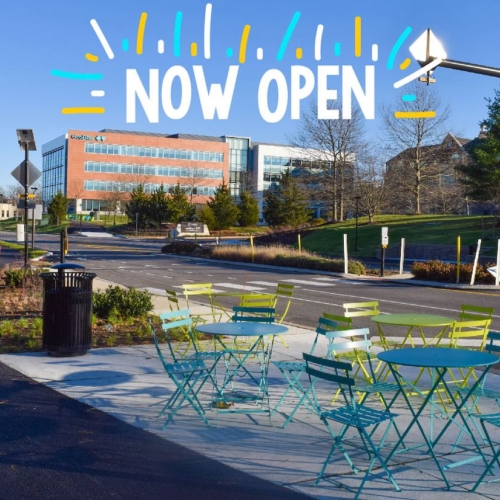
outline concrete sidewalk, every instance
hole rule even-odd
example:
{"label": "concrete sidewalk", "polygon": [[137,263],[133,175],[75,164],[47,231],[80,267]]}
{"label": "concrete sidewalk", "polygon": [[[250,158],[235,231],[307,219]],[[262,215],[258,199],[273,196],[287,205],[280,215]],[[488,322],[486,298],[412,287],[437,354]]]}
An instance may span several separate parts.
{"label": "concrete sidewalk", "polygon": [[[0,356],[0,361],[31,378],[59,392],[107,413],[127,423],[150,432],[244,472],[289,488],[290,492],[302,493],[318,499],[352,499],[354,494],[325,481],[314,487],[316,476],[331,447],[331,438],[317,416],[301,409],[286,429],[281,429],[285,418],[277,412],[273,417],[271,426],[267,415],[247,415],[218,412],[214,408],[207,413],[212,427],[207,427],[191,408],[183,410],[166,429],[162,430],[164,419],[158,418],[159,404],[174,390],[152,346],[128,347],[91,350],[86,356],[75,358],[52,358],[41,353]],[[452,491],[446,491],[438,470],[423,448],[397,455],[391,462],[391,470],[403,491],[397,493],[381,474],[379,479],[368,482],[360,498],[429,499],[471,500],[476,498],[500,499],[500,489],[494,483],[481,486],[477,494],[469,491],[482,470],[482,463],[477,461],[447,471],[447,476],[452,485]],[[289,349],[276,342],[272,360],[287,360],[302,359],[302,352],[309,351],[314,334],[311,330],[292,327],[286,337]],[[342,457],[337,454],[327,470],[338,480],[355,488],[360,484],[360,477],[352,475]],[[468,453],[452,453],[451,447],[459,430],[453,425],[438,449],[441,460],[446,463],[460,459]],[[287,386],[277,369],[271,365],[269,379],[272,408]],[[411,417],[402,397],[393,410],[400,415],[397,420],[400,429],[405,429]],[[406,442],[407,446],[422,442],[422,437],[414,428]],[[498,411],[495,403],[481,401],[481,408],[484,413]],[[499,390],[500,376],[491,374],[488,379],[488,386]],[[169,309],[166,302],[158,295],[155,302],[157,310]],[[282,408],[288,414],[296,402],[292,398]],[[430,416],[427,411],[423,419],[424,428],[430,429]],[[434,422],[435,433],[444,424],[445,420],[437,418]],[[205,393],[206,400],[210,401],[211,393]],[[354,451],[354,459],[362,458]]]}

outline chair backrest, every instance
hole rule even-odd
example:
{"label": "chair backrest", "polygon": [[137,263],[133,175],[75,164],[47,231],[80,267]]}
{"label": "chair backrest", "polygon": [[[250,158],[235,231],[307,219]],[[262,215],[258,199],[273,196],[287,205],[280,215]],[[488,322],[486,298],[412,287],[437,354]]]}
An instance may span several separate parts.
{"label": "chair backrest", "polygon": [[[500,332],[494,331],[489,331],[488,335],[487,336],[487,342],[485,346],[485,350],[493,354],[500,356]],[[496,341],[497,343],[494,342]]]}
{"label": "chair backrest", "polygon": [[241,296],[240,302],[239,306],[244,307],[261,307],[274,308],[275,300],[274,295],[270,294],[249,294]]}
{"label": "chair backrest", "polygon": [[[167,363],[168,364],[164,356],[159,344],[160,344],[159,340],[156,334],[154,326],[151,318],[149,316],[148,321],[150,325],[152,335],[155,347],[159,358],[166,370]],[[171,349],[171,354],[173,354],[172,350]]]}
{"label": "chair backrest", "polygon": [[372,301],[368,302],[343,303],[344,311],[344,316],[348,318],[360,317],[373,316],[380,314],[379,305],[378,301]]}
{"label": "chair backrest", "polygon": [[212,283],[205,283],[193,284],[183,284],[183,291],[185,299],[189,308],[189,297],[192,296],[201,295],[210,297],[212,290]]}
{"label": "chair backrest", "polygon": [[[172,340],[171,336],[172,330],[179,328],[186,334],[188,335],[191,340],[193,339],[192,324],[192,320],[188,309],[183,309],[160,314],[159,316],[162,321],[162,328],[165,334],[167,344],[171,355],[174,362],[177,362],[177,358],[172,344]],[[196,351],[196,342],[193,342],[194,347]]]}
{"label": "chair backrest", "polygon": [[326,339],[326,333],[330,331],[336,330],[338,327],[338,323],[335,321],[328,318],[323,316],[318,318],[318,323],[316,329],[316,335],[310,350],[309,354],[313,355],[317,347],[319,339],[323,337]]}
{"label": "chair backrest", "polygon": [[244,321],[252,322],[269,323],[274,323],[275,319],[275,309],[271,307],[254,307],[235,306],[233,309],[233,315],[231,319],[235,322]]}
{"label": "chair backrest", "polygon": [[279,323],[283,322],[290,308],[293,296],[295,285],[286,283],[279,282],[276,289],[275,296],[275,301],[273,307],[277,308],[279,302],[284,302],[284,306],[283,311],[279,313],[280,318]]}
{"label": "chair backrest", "polygon": [[323,313],[323,317],[327,319],[331,320],[337,323],[337,330],[348,330],[353,328],[353,322],[352,318],[344,317],[346,316],[337,315],[329,313]]}
{"label": "chair backrest", "polygon": [[[346,404],[350,407],[356,409],[356,400],[354,396],[353,388],[356,384],[355,379],[349,375],[352,370],[352,366],[350,363],[338,361],[334,359],[318,357],[303,352],[303,358],[306,364],[306,371],[310,380],[310,385],[313,391],[315,401],[317,402],[314,379],[320,379],[331,382],[337,386],[341,393]],[[330,394],[329,400],[332,399]]]}
{"label": "chair backrest", "polygon": [[486,343],[489,327],[491,323],[491,319],[481,319],[483,320],[463,321],[457,321],[453,323],[451,330],[449,334],[451,347],[459,347],[461,343],[460,341],[466,339],[470,340],[473,339],[477,339],[480,341],[479,350],[483,350]]}
{"label": "chair backrest", "polygon": [[461,304],[461,310],[459,314],[459,319],[465,321],[474,320],[491,319],[495,311],[494,307],[488,307],[465,304]]}
{"label": "chair backrest", "polygon": [[166,295],[169,307],[171,312],[175,311],[179,311],[180,309],[179,299],[176,291],[171,291],[173,290],[166,289]]}
{"label": "chair backrest", "polygon": [[342,352],[352,353],[355,360],[360,364],[366,360],[369,368],[369,374],[372,380],[375,380],[375,374],[371,359],[370,350],[372,343],[369,337],[369,328],[361,328],[357,329],[330,331],[325,334],[328,341],[328,347],[327,358],[335,358],[342,355]]}

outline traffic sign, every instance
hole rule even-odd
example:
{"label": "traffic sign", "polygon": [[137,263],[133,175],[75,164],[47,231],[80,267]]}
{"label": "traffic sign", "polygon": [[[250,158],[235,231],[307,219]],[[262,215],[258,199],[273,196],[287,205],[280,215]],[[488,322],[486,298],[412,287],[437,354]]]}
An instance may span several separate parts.
{"label": "traffic sign", "polygon": [[27,183],[29,187],[36,182],[42,175],[42,173],[32,162],[28,160],[28,177],[28,182],[26,182],[26,178],[25,159],[11,172],[11,175],[24,187]]}
{"label": "traffic sign", "polygon": [[389,245],[388,227],[382,227],[381,230],[382,242],[382,246],[387,247],[388,243]]}

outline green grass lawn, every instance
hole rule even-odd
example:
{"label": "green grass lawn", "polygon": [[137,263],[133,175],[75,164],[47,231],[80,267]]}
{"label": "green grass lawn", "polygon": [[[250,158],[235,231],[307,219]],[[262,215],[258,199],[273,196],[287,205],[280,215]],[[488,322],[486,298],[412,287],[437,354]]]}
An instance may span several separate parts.
{"label": "green grass lawn", "polygon": [[461,236],[461,245],[466,246],[477,243],[477,239],[482,239],[482,246],[487,254],[496,255],[497,241],[500,237],[500,228],[494,228],[495,219],[491,216],[418,215],[410,216],[387,215],[376,216],[373,224],[369,226],[367,217],[359,217],[358,222],[358,253],[354,252],[355,244],[355,219],[343,222],[319,227],[313,232],[301,239],[303,248],[315,252],[326,254],[343,255],[343,235],[347,234],[350,256],[355,257],[367,258],[376,256],[376,251],[381,247],[381,227],[387,226],[389,234],[389,245],[400,244],[401,238],[405,238],[405,243],[456,245],[457,237]]}

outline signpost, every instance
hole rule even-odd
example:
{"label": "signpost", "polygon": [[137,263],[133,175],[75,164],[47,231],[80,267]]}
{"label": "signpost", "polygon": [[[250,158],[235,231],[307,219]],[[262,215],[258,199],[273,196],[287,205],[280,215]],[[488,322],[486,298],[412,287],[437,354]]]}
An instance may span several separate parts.
{"label": "signpost", "polygon": [[389,243],[388,231],[388,227],[382,227],[381,230],[381,269],[380,274],[382,278],[384,276],[385,268],[385,251]]}
{"label": "signpost", "polygon": [[28,224],[29,204],[28,206],[29,195],[28,191],[30,186],[39,179],[42,174],[29,160],[29,151],[35,151],[36,147],[33,130],[29,129],[17,129],[16,131],[20,148],[25,152],[25,160],[15,168],[11,174],[24,188],[24,212],[25,210],[24,221],[25,228],[24,241],[25,245],[24,252],[24,266],[26,270],[28,267]]}

